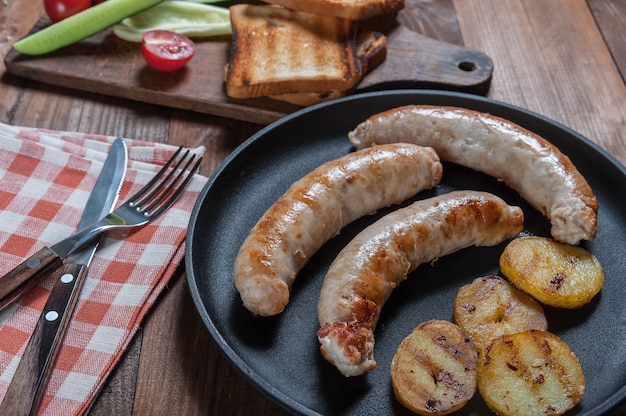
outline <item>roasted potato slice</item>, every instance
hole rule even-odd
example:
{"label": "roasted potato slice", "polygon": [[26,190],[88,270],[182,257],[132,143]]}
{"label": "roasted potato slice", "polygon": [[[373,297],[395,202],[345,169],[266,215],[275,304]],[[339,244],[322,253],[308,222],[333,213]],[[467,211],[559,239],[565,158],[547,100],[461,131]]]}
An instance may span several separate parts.
{"label": "roasted potato slice", "polygon": [[476,376],[477,352],[471,340],[461,328],[451,322],[440,320],[431,320],[421,324],[401,342],[392,361],[391,370],[392,385],[396,397],[401,404],[419,415],[445,415],[458,410],[466,404],[476,391]]}
{"label": "roasted potato slice", "polygon": [[594,255],[583,248],[562,243],[543,237],[521,237],[513,240],[508,244],[500,258],[500,266],[502,274],[510,280],[516,286],[546,305],[562,308],[578,308],[588,303],[602,288],[604,281],[604,276],[601,265]]}
{"label": "roasted potato slice", "polygon": [[479,354],[496,338],[502,335],[534,329],[539,330],[548,330],[548,324],[542,306],[535,300],[527,294],[499,276],[487,276],[477,278],[472,282],[459,288],[454,303],[454,322],[462,328],[471,338]]}
{"label": "roasted potato slice", "polygon": [[493,341],[484,354],[479,357],[477,370],[478,389],[485,402],[493,411],[502,416],[551,415],[560,415],[572,408],[581,401],[585,391],[585,379],[579,360],[565,342],[555,335],[546,331],[531,330],[502,336]]}

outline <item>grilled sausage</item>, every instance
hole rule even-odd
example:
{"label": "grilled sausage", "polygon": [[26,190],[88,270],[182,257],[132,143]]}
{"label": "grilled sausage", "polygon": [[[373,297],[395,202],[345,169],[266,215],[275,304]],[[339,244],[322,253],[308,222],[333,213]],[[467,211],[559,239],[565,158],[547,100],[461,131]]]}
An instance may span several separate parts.
{"label": "grilled sausage", "polygon": [[589,185],[570,160],[553,145],[541,137],[504,119],[471,110],[452,107],[440,107],[411,105],[393,109],[374,115],[356,127],[349,135],[350,140],[360,148],[370,145],[403,141],[433,147],[444,161],[448,161],[483,172],[505,182],[551,221],[551,234],[556,240],[575,245],[581,240],[593,240],[596,236],[598,203]]}
{"label": "grilled sausage", "polygon": [[417,266],[471,245],[482,246],[496,245],[522,231],[523,215],[521,208],[507,205],[503,200],[489,193],[469,191],[455,191],[443,195],[419,201],[384,216],[361,232],[343,248],[331,265],[324,280],[318,305],[318,316],[321,328],[317,332],[322,355],[346,376],[360,375],[376,367],[376,363],[373,357],[374,341],[374,331],[381,309],[395,287],[403,281]]}
{"label": "grilled sausage", "polygon": [[269,208],[247,236],[236,257],[234,267],[234,280],[245,307],[255,316],[272,316],[283,311],[289,300],[291,288],[297,274],[315,252],[328,240],[338,234],[342,227],[360,217],[372,213],[381,208],[404,201],[422,190],[435,186],[441,180],[442,170],[438,155],[431,149],[411,144],[394,144],[377,146],[355,152],[324,164],[293,184],[277,202]]}

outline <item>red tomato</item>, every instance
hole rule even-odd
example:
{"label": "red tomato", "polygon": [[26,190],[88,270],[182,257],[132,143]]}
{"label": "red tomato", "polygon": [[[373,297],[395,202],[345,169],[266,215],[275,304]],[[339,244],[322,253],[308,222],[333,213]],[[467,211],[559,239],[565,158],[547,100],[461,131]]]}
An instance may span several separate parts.
{"label": "red tomato", "polygon": [[188,38],[184,35],[169,31],[163,30],[152,30],[144,33],[142,37],[142,53],[148,65],[156,70],[164,72],[174,71],[183,67],[191,60],[195,53],[195,44]]}
{"label": "red tomato", "polygon": [[86,9],[92,6],[91,0],[44,0],[44,7],[47,14],[53,22],[57,22]]}

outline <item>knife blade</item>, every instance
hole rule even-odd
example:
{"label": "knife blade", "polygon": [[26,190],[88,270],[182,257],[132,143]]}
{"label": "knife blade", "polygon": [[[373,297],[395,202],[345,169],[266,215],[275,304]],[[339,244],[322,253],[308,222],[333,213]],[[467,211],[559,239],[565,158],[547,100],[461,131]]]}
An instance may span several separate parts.
{"label": "knife blade", "polygon": [[[67,253],[59,254],[56,245],[51,247],[43,247],[24,261],[0,279],[0,312],[15,302],[31,289],[37,285],[46,277],[62,266]],[[78,226],[79,230],[95,222],[104,216],[110,211],[107,207],[116,202],[118,190],[125,173],[127,159],[125,143],[120,139],[116,139],[112,145],[93,192],[91,193],[87,203],[90,208],[85,210]],[[116,192],[107,192],[113,188]]]}
{"label": "knife blade", "polygon": [[[42,400],[67,328],[76,305],[90,264],[99,244],[97,239],[68,256],[60,270],[59,274],[36,326],[0,406],[0,414],[35,415]],[[127,156],[125,144],[121,139],[117,139],[113,144],[82,214],[78,227],[80,229],[98,220],[111,211],[115,204],[125,175]]]}

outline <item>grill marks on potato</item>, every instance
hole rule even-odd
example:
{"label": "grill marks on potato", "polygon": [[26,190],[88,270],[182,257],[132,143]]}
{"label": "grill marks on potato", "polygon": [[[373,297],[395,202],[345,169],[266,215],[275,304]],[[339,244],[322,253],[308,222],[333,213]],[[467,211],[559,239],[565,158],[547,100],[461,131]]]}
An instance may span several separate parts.
{"label": "grill marks on potato", "polygon": [[544,311],[540,304],[527,294],[515,287],[509,282],[499,276],[486,276],[477,278],[470,283],[459,288],[454,303],[454,322],[462,328],[472,339],[479,353],[485,349],[495,338],[505,334],[519,332],[531,329],[547,330],[548,326]]}
{"label": "grill marks on potato", "polygon": [[545,331],[530,330],[513,334],[505,335],[495,340],[487,349],[485,354],[480,356],[478,362],[478,389],[486,404],[496,413],[509,416],[536,414],[560,415],[572,408],[581,401],[585,390],[585,380],[580,363],[567,344],[555,335]]}
{"label": "grill marks on potato", "polygon": [[457,326],[450,322],[439,320],[431,320],[420,325],[402,341],[393,359],[391,370],[393,390],[399,402],[412,411],[421,415],[444,415],[458,410],[464,406],[474,394],[476,389],[476,376],[477,354],[471,339]]}
{"label": "grill marks on potato", "polygon": [[[543,415],[555,416],[561,415],[576,406],[583,398],[586,384],[581,365],[573,351],[557,336],[547,331],[548,323],[540,302],[557,307],[578,307],[588,302],[600,290],[604,280],[601,266],[595,257],[584,249],[541,237],[521,237],[510,242],[501,256],[500,265],[503,273],[511,282],[498,276],[480,277],[459,289],[454,302],[454,320],[459,331],[473,341],[478,358],[474,373],[477,380],[478,391],[490,409],[501,416]],[[451,364],[457,356],[462,356],[458,343],[451,343],[444,333],[450,329],[438,321],[430,321],[421,325],[400,344],[392,363],[392,382],[397,399],[406,407],[419,415],[448,414],[464,406],[463,397],[465,385],[458,382],[459,367],[452,371]],[[444,401],[439,395],[442,390],[447,392]],[[473,372],[466,366],[465,371]]]}
{"label": "grill marks on potato", "polygon": [[585,392],[585,379],[578,359],[565,342],[552,333],[547,332],[547,322],[542,306],[529,295],[501,277],[487,276],[476,279],[458,290],[454,305],[454,320],[473,340],[479,353],[477,369],[478,390],[488,407],[501,416],[534,415],[560,415],[578,404]]}

